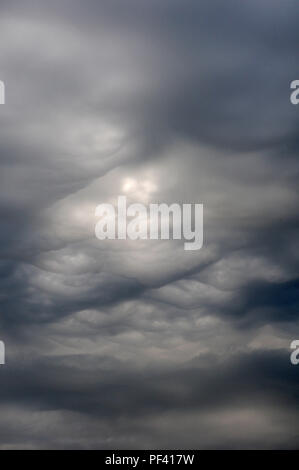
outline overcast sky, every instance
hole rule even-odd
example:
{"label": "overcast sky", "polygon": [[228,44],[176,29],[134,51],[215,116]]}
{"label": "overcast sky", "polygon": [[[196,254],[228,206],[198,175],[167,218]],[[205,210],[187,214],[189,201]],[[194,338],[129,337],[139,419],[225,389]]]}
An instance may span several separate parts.
{"label": "overcast sky", "polygon": [[[298,219],[298,145],[299,108],[290,104],[290,82],[298,78],[299,0],[88,0],[26,1],[2,0],[0,8],[0,78],[6,85],[6,104],[0,107],[1,215],[0,248],[0,339],[6,343],[6,366],[0,366],[0,448],[132,449],[165,448],[295,448],[299,441],[298,399],[299,368],[290,364],[290,342],[299,338]],[[130,202],[204,203],[204,247],[198,251],[183,251],[183,241],[100,241],[94,236],[96,205],[114,201],[125,191]]]}

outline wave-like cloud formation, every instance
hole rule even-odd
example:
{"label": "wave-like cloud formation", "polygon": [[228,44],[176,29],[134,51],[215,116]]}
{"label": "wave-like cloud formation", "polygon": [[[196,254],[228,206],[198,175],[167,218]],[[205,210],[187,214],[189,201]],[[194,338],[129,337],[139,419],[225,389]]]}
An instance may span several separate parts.
{"label": "wave-like cloud formation", "polygon": [[[92,0],[48,2],[1,2],[0,77],[6,84],[6,104],[0,108],[1,212],[0,255],[1,297],[0,338],[6,342],[7,364],[1,367],[0,405],[1,409],[0,442],[1,448],[253,448],[294,448],[298,441],[298,372],[290,363],[290,344],[298,332],[298,109],[290,103],[289,83],[296,78],[299,34],[296,19],[298,7],[296,0],[225,1]],[[102,241],[95,239],[95,206],[106,201],[112,203],[124,192],[131,202],[204,203],[204,246],[199,252],[185,252],[181,241]]]}

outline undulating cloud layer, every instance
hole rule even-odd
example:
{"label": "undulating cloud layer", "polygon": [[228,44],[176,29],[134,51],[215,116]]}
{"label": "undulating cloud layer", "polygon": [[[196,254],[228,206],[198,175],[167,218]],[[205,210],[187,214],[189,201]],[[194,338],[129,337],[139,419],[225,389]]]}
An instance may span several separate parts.
{"label": "undulating cloud layer", "polygon": [[[299,442],[298,405],[299,369],[290,364],[290,342],[298,337],[299,286],[298,273],[298,142],[299,108],[290,104],[290,82],[298,78],[298,0],[212,0],[112,0],[2,1],[0,9],[0,78],[6,84],[6,104],[0,107],[1,213],[0,251],[1,298],[0,337],[6,344],[6,365],[0,367],[0,448],[12,448],[295,448]],[[130,202],[204,203],[204,247],[198,251],[184,252],[183,241],[127,240],[99,241],[95,236],[95,207],[102,202],[113,202],[124,193]]]}

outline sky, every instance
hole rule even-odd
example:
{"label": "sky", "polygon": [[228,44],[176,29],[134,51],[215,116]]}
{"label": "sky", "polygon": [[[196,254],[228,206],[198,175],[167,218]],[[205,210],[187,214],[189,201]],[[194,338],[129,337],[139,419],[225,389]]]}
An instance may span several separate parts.
{"label": "sky", "polygon": [[[282,449],[299,448],[299,368],[290,363],[290,343],[299,336],[298,148],[299,107],[290,104],[290,82],[298,78],[298,0],[100,0],[0,1],[0,78],[5,84],[6,104],[0,106],[0,313],[0,338],[6,345],[6,364],[0,366],[0,449],[243,449]],[[199,203],[204,204],[204,245],[199,251],[184,251],[183,240],[98,240],[95,235],[95,207],[102,203],[113,203],[124,193],[130,202]]]}

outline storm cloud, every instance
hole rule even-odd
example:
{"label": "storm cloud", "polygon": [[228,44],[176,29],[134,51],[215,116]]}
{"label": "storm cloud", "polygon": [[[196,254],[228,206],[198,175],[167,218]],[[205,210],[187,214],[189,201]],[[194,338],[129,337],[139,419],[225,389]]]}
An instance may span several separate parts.
{"label": "storm cloud", "polygon": [[[249,2],[210,0],[115,0],[9,1],[0,2],[0,78],[6,86],[6,104],[0,106],[0,226],[0,339],[6,343],[6,365],[0,367],[0,448],[85,448],[295,448],[298,444],[298,371],[290,362],[290,342],[298,337],[298,250],[298,141],[299,109],[290,103],[290,82],[298,78],[299,8],[297,0],[253,0]],[[200,251],[186,252],[180,240],[96,240],[94,210],[99,203],[113,202],[125,191],[129,202],[204,203],[204,246]]]}

